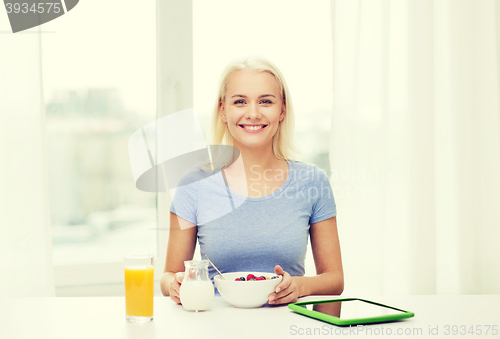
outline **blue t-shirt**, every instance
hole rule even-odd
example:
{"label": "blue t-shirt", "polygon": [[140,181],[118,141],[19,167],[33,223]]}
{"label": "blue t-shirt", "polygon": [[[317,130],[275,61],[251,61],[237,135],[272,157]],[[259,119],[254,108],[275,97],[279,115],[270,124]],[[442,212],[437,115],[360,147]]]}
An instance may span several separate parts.
{"label": "blue t-shirt", "polygon": [[[199,168],[194,168],[182,177],[175,191],[170,211],[190,222],[197,225],[197,236],[203,260],[206,254],[222,273],[243,271],[274,272],[275,265],[279,265],[292,276],[303,276],[305,272],[305,257],[307,248],[310,224],[336,216],[336,205],[327,175],[315,165],[287,160],[289,167],[289,174],[284,184],[272,194],[257,198],[242,197],[227,186],[220,170],[208,173]],[[209,265],[209,276],[212,281],[217,272]]]}

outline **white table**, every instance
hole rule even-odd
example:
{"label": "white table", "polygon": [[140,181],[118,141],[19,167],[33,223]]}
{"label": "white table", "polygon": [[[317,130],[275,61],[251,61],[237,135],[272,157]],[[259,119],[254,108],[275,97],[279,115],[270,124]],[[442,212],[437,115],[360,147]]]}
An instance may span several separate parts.
{"label": "white table", "polygon": [[[198,313],[188,312],[168,298],[154,297],[154,321],[143,324],[134,324],[126,322],[124,297],[29,298],[12,299],[0,305],[0,339],[21,338],[60,338],[69,339],[84,338],[88,339],[101,338],[111,339],[118,338],[132,339],[157,338],[167,339],[174,338],[263,338],[312,337],[308,333],[323,337],[359,337],[452,338],[500,338],[500,333],[494,335],[490,327],[488,335],[484,335],[485,325],[495,325],[500,332],[500,295],[469,295],[453,296],[420,295],[416,296],[358,296],[363,298],[383,303],[414,312],[416,317],[396,322],[364,326],[352,331],[347,327],[341,328],[300,315],[283,306],[252,309],[238,309],[231,306],[220,297],[216,297],[209,311]],[[445,335],[446,325],[466,325],[468,331],[471,326],[482,325],[483,334]],[[298,301],[327,299],[327,296],[310,296]],[[429,335],[429,329],[437,330],[439,335]],[[372,335],[366,335],[370,328]]]}

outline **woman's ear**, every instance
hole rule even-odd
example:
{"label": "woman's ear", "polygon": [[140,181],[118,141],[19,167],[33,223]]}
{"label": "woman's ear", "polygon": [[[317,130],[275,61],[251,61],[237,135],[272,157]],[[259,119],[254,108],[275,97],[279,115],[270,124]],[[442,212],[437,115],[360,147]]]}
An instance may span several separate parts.
{"label": "woman's ear", "polygon": [[220,114],[222,121],[223,119],[223,122],[227,123],[227,119],[225,113],[225,108],[223,103],[221,101],[219,104],[219,116]]}
{"label": "woman's ear", "polygon": [[282,103],[282,110],[280,114],[279,121],[282,121],[284,119],[286,112],[286,108],[285,103]]}

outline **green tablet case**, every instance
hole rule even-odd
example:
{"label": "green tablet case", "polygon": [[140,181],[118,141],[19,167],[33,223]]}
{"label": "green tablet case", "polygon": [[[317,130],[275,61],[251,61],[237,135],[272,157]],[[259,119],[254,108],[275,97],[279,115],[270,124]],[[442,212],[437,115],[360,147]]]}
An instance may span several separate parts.
{"label": "green tablet case", "polygon": [[[386,322],[398,320],[413,317],[414,313],[379,303],[359,298],[346,298],[340,299],[314,301],[300,302],[287,305],[290,309],[301,314],[320,320],[341,326],[374,323]],[[333,302],[349,301],[351,300],[357,300],[380,306],[389,308],[400,311],[405,313],[365,318],[349,319],[344,319],[316,311],[307,309],[301,305],[319,304]]]}

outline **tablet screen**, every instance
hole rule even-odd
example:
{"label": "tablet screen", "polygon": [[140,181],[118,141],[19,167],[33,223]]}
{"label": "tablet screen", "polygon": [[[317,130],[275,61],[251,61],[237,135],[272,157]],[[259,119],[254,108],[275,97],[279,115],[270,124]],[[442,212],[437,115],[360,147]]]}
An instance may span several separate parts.
{"label": "tablet screen", "polygon": [[345,301],[301,305],[300,306],[310,310],[334,316],[344,320],[376,317],[390,315],[404,314],[405,312],[391,308],[374,304],[359,300],[343,300]]}

